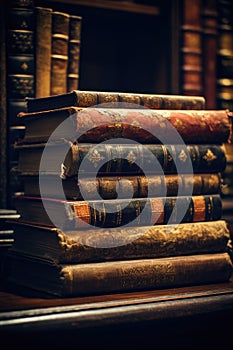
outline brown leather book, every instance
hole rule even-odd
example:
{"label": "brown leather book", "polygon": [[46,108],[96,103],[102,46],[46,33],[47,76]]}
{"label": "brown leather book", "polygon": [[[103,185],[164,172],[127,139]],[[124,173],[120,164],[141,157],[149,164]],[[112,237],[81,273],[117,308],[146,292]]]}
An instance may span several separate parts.
{"label": "brown leather book", "polygon": [[[91,200],[98,199],[98,195],[105,199],[116,199],[119,195],[123,198],[136,197],[140,198],[147,197],[149,192],[152,197],[160,197],[164,192],[168,196],[177,196],[179,189],[185,195],[192,193],[193,195],[208,194],[215,194],[220,192],[222,181],[219,173],[202,173],[198,174],[184,174],[150,175],[126,175],[98,176],[94,179],[87,177],[79,179],[77,177],[73,177],[63,180],[57,175],[46,175],[42,176],[34,175],[22,175],[21,180],[24,185],[24,194],[28,196],[40,196],[40,182],[42,182],[48,197],[58,198],[62,196],[58,193],[59,182],[62,182],[62,186],[66,199],[84,200],[84,197]],[[192,185],[192,191],[189,189]]]}
{"label": "brown leather book", "polygon": [[[47,142],[50,136],[54,133],[53,139],[74,139],[78,138],[78,142],[91,142],[96,143],[114,138],[128,138],[141,143],[179,143],[183,142],[196,144],[201,143],[210,143],[217,144],[230,141],[232,134],[232,125],[230,113],[225,110],[161,110],[118,108],[83,108],[70,106],[69,107],[46,111],[27,113],[22,112],[18,114],[20,122],[26,126],[26,131],[24,139],[24,143]],[[46,122],[46,128],[43,126]]]}
{"label": "brown leather book", "polygon": [[79,71],[80,65],[81,43],[81,32],[82,16],[70,15],[69,26],[69,34],[68,57],[68,61],[67,84],[67,92],[74,90],[79,88]]}
{"label": "brown leather book", "polygon": [[154,258],[185,255],[211,253],[230,251],[230,235],[225,220],[220,220],[208,222],[182,223],[178,225],[157,225],[146,227],[142,226],[134,227],[111,228],[107,229],[63,231],[55,227],[50,227],[28,224],[19,219],[9,222],[14,231],[14,244],[12,245],[11,252],[32,256],[57,263],[81,263],[92,262],[126,260],[148,258]]}
{"label": "brown leather book", "polygon": [[55,109],[72,106],[85,107],[94,106],[100,104],[103,106],[111,107],[122,106],[130,108],[135,108],[137,105],[153,109],[205,109],[205,98],[202,96],[187,96],[181,95],[159,94],[148,94],[120,92],[87,91],[73,90],[72,92],[60,93],[58,95],[41,98],[26,98],[27,108],[27,112],[32,112]]}
{"label": "brown leather book", "polygon": [[69,14],[63,12],[53,11],[52,14],[52,46],[51,69],[51,76],[50,95],[62,94],[67,92],[67,80],[68,58],[68,53],[69,31]]}
{"label": "brown leather book", "polygon": [[232,263],[228,253],[215,253],[211,254],[201,254],[161,258],[142,259],[76,264],[60,264],[48,263],[43,260],[35,259],[21,255],[12,257],[10,262],[12,267],[9,279],[11,283],[30,288],[56,296],[65,297],[83,295],[91,295],[98,294],[156,289],[192,285],[222,282],[228,281],[232,273]]}
{"label": "brown leather book", "polygon": [[202,35],[201,0],[191,1],[193,0],[183,0],[183,10],[181,33],[181,37],[182,41],[181,46],[181,91],[186,95],[203,95],[203,85],[202,58],[203,53],[202,46]]}
{"label": "brown leather book", "polygon": [[206,99],[206,109],[214,109],[217,107],[216,102],[216,97],[217,93],[216,86],[217,62],[217,58],[218,36],[218,21],[217,0],[204,0],[202,5],[203,11],[202,10],[203,26],[203,32],[202,36],[203,48],[203,90],[204,88],[203,94]]}
{"label": "brown leather book", "polygon": [[35,61],[36,59],[35,74],[36,77],[35,82],[35,97],[39,98],[41,97],[50,96],[51,65],[51,61],[52,39],[52,8],[37,7],[36,6],[34,10],[35,12],[36,21],[37,25],[35,35]]}

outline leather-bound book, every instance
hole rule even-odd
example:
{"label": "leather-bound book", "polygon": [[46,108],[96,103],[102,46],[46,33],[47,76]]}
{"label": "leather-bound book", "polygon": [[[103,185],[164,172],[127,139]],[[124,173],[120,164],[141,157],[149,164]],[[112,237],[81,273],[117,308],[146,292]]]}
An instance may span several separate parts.
{"label": "leather-bound book", "polygon": [[[100,142],[114,138],[128,138],[143,143],[178,143],[182,142],[189,143],[219,143],[231,141],[232,132],[231,114],[224,110],[159,110],[116,108],[99,108],[91,107],[86,109],[72,106],[64,108],[47,111],[28,113],[18,113],[19,121],[26,126],[25,143],[47,142],[52,134],[58,139],[64,138],[68,139],[77,137],[79,142],[91,142],[95,143]],[[46,122],[46,128],[43,127]]]}
{"label": "leather-bound book", "polygon": [[57,190],[61,181],[64,194],[67,199],[74,199],[78,200],[87,199],[98,199],[99,194],[104,199],[116,199],[119,195],[123,198],[136,197],[140,198],[147,197],[149,191],[152,197],[160,197],[164,192],[168,196],[177,196],[180,189],[184,195],[191,192],[194,195],[219,193],[222,186],[222,180],[219,173],[202,173],[198,174],[167,174],[166,176],[158,175],[125,175],[97,176],[94,181],[89,176],[80,179],[74,177],[63,180],[57,175],[30,175],[22,175],[21,177],[24,184],[24,193],[28,196],[40,196],[40,182],[42,182],[48,197],[59,198],[62,194]]}
{"label": "leather-bound book", "polygon": [[215,283],[228,281],[232,274],[232,264],[231,259],[228,253],[216,253],[198,254],[185,256],[160,258],[114,261],[79,264],[56,264],[23,255],[13,255],[10,262],[12,267],[10,272],[9,281],[15,285],[26,287],[52,295],[62,297],[113,293],[157,289],[182,286]]}
{"label": "leather-bound book", "polygon": [[222,213],[222,206],[220,194],[210,195],[145,198],[119,199],[81,201],[52,198],[30,197],[19,194],[12,197],[15,207],[22,219],[30,223],[52,226],[56,226],[64,230],[68,230],[83,229],[99,227],[103,228],[118,227],[126,225],[134,227],[164,224],[175,224],[181,222],[199,222],[220,220]]}
{"label": "leather-bound book", "polygon": [[14,235],[15,239],[11,251],[19,254],[25,254],[56,263],[68,264],[107,261],[126,260],[148,258],[158,258],[172,256],[224,252],[229,251],[230,243],[230,234],[225,221],[221,220],[209,222],[181,223],[178,225],[161,225],[117,228],[64,231],[56,227],[48,227],[36,224],[34,225],[26,223],[20,219],[10,222],[14,231]]}
{"label": "leather-bound book", "polygon": [[186,95],[203,95],[202,62],[202,57],[203,53],[202,48],[202,32],[201,9],[201,0],[183,0],[183,8],[181,34],[182,39],[181,42],[181,91]]}
{"label": "leather-bound book", "polygon": [[69,14],[62,12],[52,11],[52,39],[51,74],[50,91],[50,95],[55,95],[65,93],[67,92],[67,81],[68,59],[68,54],[69,32]]}
{"label": "leather-bound book", "polygon": [[100,105],[100,107],[120,107],[135,108],[137,105],[152,109],[205,109],[205,98],[202,96],[187,96],[181,95],[159,94],[142,94],[122,92],[85,91],[74,90],[72,92],[62,93],[54,96],[50,96],[43,98],[26,98],[27,108],[27,112],[32,112],[48,110],[72,106],[83,107],[90,107],[94,105]]}
{"label": "leather-bound book", "polygon": [[217,108],[216,99],[217,92],[216,85],[217,63],[217,54],[216,56],[218,45],[218,21],[217,0],[204,0],[202,7],[203,9],[202,13],[203,19],[203,39],[202,37],[203,45],[203,87],[204,89],[203,94],[206,99],[206,109],[213,109]]}
{"label": "leather-bound book", "polygon": [[43,7],[35,7],[34,11],[35,11],[36,24],[35,41],[35,58],[36,62],[35,73],[36,80],[35,81],[35,97],[39,98],[41,97],[50,96],[51,65],[52,39],[52,9]]}
{"label": "leather-bound book", "polygon": [[[40,174],[59,174],[64,179],[73,176],[86,176],[95,174],[104,175],[141,175],[145,172],[147,175],[164,174],[172,174],[177,173],[181,174],[200,173],[212,173],[221,172],[225,169],[226,163],[226,159],[224,150],[221,145],[207,144],[172,145],[150,144],[146,145],[140,144],[108,144],[103,143],[99,144],[83,143],[75,144],[56,142],[57,143],[39,144],[24,144],[15,146],[19,154],[19,165],[18,169],[21,173],[31,175]],[[46,152],[43,151],[46,146]]]}
{"label": "leather-bound book", "polygon": [[82,17],[80,16],[70,15],[69,26],[69,36],[68,57],[68,61],[67,84],[67,92],[74,90],[79,88],[79,75],[80,65],[81,43],[81,31]]}

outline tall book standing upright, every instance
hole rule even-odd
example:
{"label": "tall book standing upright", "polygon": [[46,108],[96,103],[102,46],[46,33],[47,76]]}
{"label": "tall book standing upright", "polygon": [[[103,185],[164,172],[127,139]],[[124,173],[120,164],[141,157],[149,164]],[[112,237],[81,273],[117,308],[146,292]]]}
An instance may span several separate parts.
{"label": "tall book standing upright", "polygon": [[[59,198],[45,198],[43,190],[39,199],[32,190],[31,198],[20,196],[14,198],[22,219],[18,222],[15,245],[11,249],[12,272],[9,280],[16,285],[21,285],[61,297],[90,294],[107,293],[179,286],[191,284],[227,281],[232,274],[232,264],[228,250],[229,232],[225,222],[221,220],[221,197],[217,194],[185,196],[166,197],[165,202],[161,194],[153,199],[146,191],[145,196],[132,198],[131,197],[110,199],[68,200]],[[126,108],[88,108],[76,113],[77,119],[73,119],[82,135],[77,144],[72,142],[66,146],[75,156],[64,160],[62,174],[65,182],[69,176],[78,175],[82,161],[82,155],[86,155],[91,169],[98,169],[99,161],[103,160],[101,171],[103,177],[108,176],[120,177],[124,184],[124,176],[131,170],[133,176],[138,175],[137,162],[143,170],[147,161],[152,168],[151,155],[143,157],[142,148],[161,149],[164,155],[159,157],[164,174],[168,168],[173,176],[178,173],[171,165],[175,158],[184,165],[187,155],[180,145],[171,145],[172,155],[164,144],[151,143],[152,137],[145,129],[149,116],[150,126],[155,122],[157,132],[163,124],[165,133],[169,133],[165,121],[175,112],[174,127],[178,128],[186,122],[186,127],[181,128],[186,135],[192,134],[194,144],[185,144],[188,149],[204,148],[203,161],[213,165],[212,172],[209,167],[206,173],[210,176],[219,172],[218,164],[211,163],[219,157],[212,152],[215,148],[222,154],[223,168],[225,164],[225,156],[220,143],[231,134],[231,125],[226,111],[213,111],[212,118],[208,111],[152,110],[129,109],[130,102],[136,99],[139,104],[146,101],[152,103],[159,102],[164,104],[169,101],[179,100],[179,97],[162,96],[138,96],[134,94],[104,93],[75,91],[64,96],[71,99],[78,109],[80,101],[92,107],[90,100],[108,102],[119,102],[120,96],[128,103]],[[40,106],[45,109],[26,115],[37,125],[48,117],[56,116],[62,109],[61,104],[64,97],[60,95],[26,102],[37,102],[32,109]],[[219,112],[224,113],[226,118],[220,118],[217,129],[220,133],[217,144],[211,127],[209,138],[203,127],[204,113],[207,117],[207,124],[214,122]],[[102,141],[119,137],[137,139],[141,144],[101,144]],[[190,120],[194,113],[201,124],[202,133],[200,136],[200,125],[191,128],[187,127],[187,113]],[[57,229],[53,221],[48,222],[45,207],[50,208],[60,221]],[[46,168],[41,169],[40,163],[41,155],[40,150],[38,156],[39,162],[33,161],[34,174],[42,172],[46,178]],[[38,145],[30,142],[30,131],[28,143],[21,146],[21,154],[26,149],[33,154]],[[25,163],[21,163],[24,174],[30,173],[32,160],[25,156]],[[168,246],[173,241],[174,249],[163,251],[162,237],[157,236],[161,233]],[[194,161],[193,166],[197,171],[200,159],[191,152]],[[59,135],[51,144],[57,156]],[[95,150],[90,142],[95,135],[95,147],[100,142],[102,149]],[[190,251],[189,233],[195,242],[195,249]],[[61,109],[48,112],[46,106],[57,107],[57,102]],[[213,222],[213,227],[218,226],[219,241],[211,228]],[[178,216],[183,209],[185,219],[181,225]],[[58,237],[63,239],[66,254],[58,243]],[[95,189],[98,181],[92,179],[88,184]],[[185,165],[181,178],[190,175]],[[145,216],[141,216],[145,203],[149,204]],[[47,236],[50,242],[39,239],[40,233]],[[206,234],[206,239],[197,244],[201,234]],[[170,214],[173,219],[171,226],[162,225],[169,222]],[[85,120],[88,121],[88,133],[81,132],[86,127]],[[74,108],[65,100],[63,107],[68,103],[68,110]],[[205,139],[206,145],[194,143]],[[189,207],[184,208],[184,202],[189,199]],[[78,250],[88,253],[81,257]],[[198,101],[198,97],[192,97],[191,102]],[[189,100],[181,97],[180,103]],[[75,140],[75,131],[70,138]],[[61,166],[54,170],[59,173]],[[54,249],[56,254],[48,253]],[[35,135],[34,142],[39,142]],[[133,239],[138,232],[138,239]],[[29,252],[29,245],[34,248]],[[67,246],[72,247],[68,253]],[[178,223],[177,231],[173,230]],[[169,234],[164,233],[171,228]],[[212,250],[216,242],[216,250]],[[74,254],[69,256],[73,248]],[[46,164],[52,165],[49,160]],[[177,204],[176,210],[171,213]],[[97,120],[101,126],[96,125]]]}
{"label": "tall book standing upright", "polygon": [[79,73],[80,65],[81,43],[81,31],[82,17],[80,16],[70,15],[69,22],[69,33],[68,54],[68,58],[67,81],[67,92],[74,90],[79,88]]}

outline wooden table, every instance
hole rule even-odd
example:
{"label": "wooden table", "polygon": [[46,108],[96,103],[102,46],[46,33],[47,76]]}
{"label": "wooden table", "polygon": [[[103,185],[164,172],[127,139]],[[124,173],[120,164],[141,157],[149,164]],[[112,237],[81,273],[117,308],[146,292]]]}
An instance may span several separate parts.
{"label": "wooden table", "polygon": [[16,293],[3,290],[0,294],[0,339],[7,341],[8,347],[15,342],[31,349],[36,346],[40,348],[61,349],[131,349],[145,348],[145,346],[161,349],[208,349],[212,343],[219,345],[219,349],[228,344],[233,327],[233,281],[226,283],[190,287],[106,295],[59,299],[55,298],[49,298],[33,295],[25,295],[25,291]]}

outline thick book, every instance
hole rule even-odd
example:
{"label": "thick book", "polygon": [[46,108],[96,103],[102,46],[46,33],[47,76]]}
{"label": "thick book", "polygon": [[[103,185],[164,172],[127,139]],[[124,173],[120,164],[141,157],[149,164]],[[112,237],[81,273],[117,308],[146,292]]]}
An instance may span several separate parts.
{"label": "thick book", "polygon": [[9,279],[10,283],[47,293],[51,295],[63,297],[100,294],[144,290],[158,289],[190,285],[224,282],[228,281],[232,274],[232,263],[228,253],[214,253],[212,254],[202,254],[174,257],[129,260],[76,264],[59,264],[49,263],[39,259],[18,255],[11,256],[11,269]]}
{"label": "thick book", "polygon": [[123,198],[136,197],[140,198],[147,197],[149,192],[152,197],[160,197],[164,192],[168,196],[177,196],[180,190],[184,196],[192,193],[193,195],[210,194],[218,194],[222,188],[222,179],[219,173],[201,173],[199,174],[167,174],[166,176],[160,175],[125,175],[97,176],[94,180],[88,176],[84,178],[73,177],[62,180],[59,175],[31,175],[19,176],[24,185],[23,189],[25,196],[40,196],[40,183],[43,183],[43,190],[48,197],[57,198],[62,197],[58,190],[60,182],[62,182],[63,195],[67,199],[81,200],[85,198],[90,200],[97,199],[99,195],[104,199],[116,199],[119,195]]}
{"label": "thick book", "polygon": [[143,106],[148,108],[155,109],[205,109],[205,98],[201,96],[169,95],[171,94],[148,94],[120,92],[87,91],[75,90],[73,91],[43,98],[32,98],[28,97],[26,98],[27,108],[27,112],[34,112],[55,109],[72,106],[85,107],[89,107],[100,104],[100,105],[107,104],[107,107],[116,107],[116,104],[122,105],[135,108],[135,105]]}
{"label": "thick book", "polygon": [[115,228],[92,230],[85,230],[63,231],[58,228],[27,224],[21,220],[11,222],[14,232],[14,245],[12,245],[11,252],[32,256],[57,263],[81,263],[107,261],[126,260],[146,258],[158,258],[162,257],[186,255],[210,253],[225,252],[229,251],[230,235],[229,230],[225,221],[221,220],[210,222],[182,223],[178,225],[156,225],[148,227],[135,227]]}
{"label": "thick book", "polygon": [[50,95],[54,95],[58,94],[67,93],[67,82],[68,60],[68,53],[69,31],[69,14],[64,12],[54,11],[52,13],[52,33],[51,66]]}
{"label": "thick book", "polygon": [[64,230],[101,227],[103,228],[129,226],[150,226],[156,224],[174,224],[182,222],[214,221],[220,219],[222,214],[222,206],[220,194],[210,195],[166,197],[114,199],[102,200],[104,199],[84,201],[51,198],[31,197],[18,194],[13,197],[13,202],[16,209],[22,219],[30,223],[52,226],[56,226]]}
{"label": "thick book", "polygon": [[79,87],[79,75],[80,65],[81,43],[81,33],[82,17],[80,16],[74,15],[70,15],[69,22],[69,31],[68,54],[68,58],[67,81],[67,92],[74,91],[72,90],[77,90]]}
{"label": "thick book", "polygon": [[67,142],[59,142],[61,143],[38,144],[20,144],[15,147],[19,152],[19,158],[18,171],[23,174],[56,174],[60,174],[63,179],[73,176],[86,176],[89,174],[103,175],[138,174],[168,174],[177,173],[181,174],[186,173],[214,173],[221,172],[225,169],[226,163],[226,158],[224,150],[221,145],[207,144],[202,145],[198,144],[181,145],[139,144],[112,144],[102,143],[98,144],[84,143],[75,144]]}
{"label": "thick book", "polygon": [[[38,142],[47,142],[50,137],[54,139],[76,137],[78,138],[79,142],[91,142],[95,143],[107,140],[113,138],[128,138],[143,143],[179,143],[182,141],[186,143],[221,143],[230,141],[232,134],[232,128],[231,113],[225,110],[158,110],[121,108],[117,109],[111,108],[82,108],[70,106],[65,108],[31,113],[19,113],[18,116],[22,124],[26,125],[25,143]],[[43,126],[46,122],[46,128]]]}

